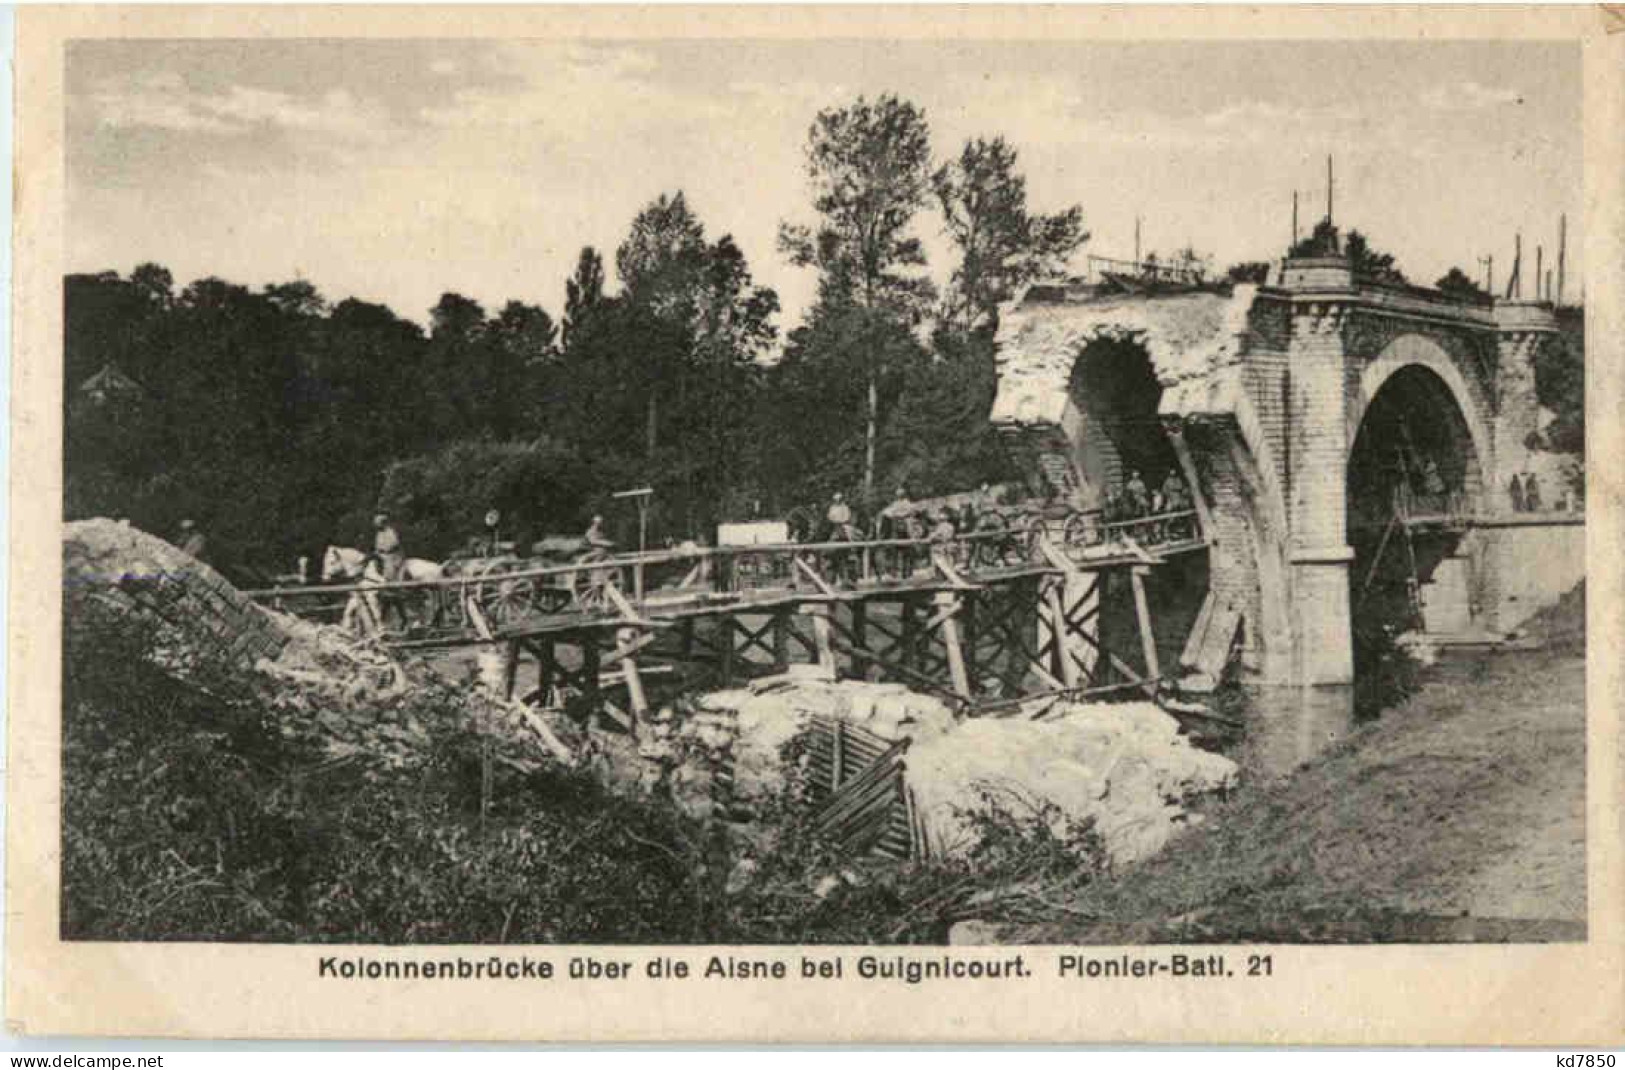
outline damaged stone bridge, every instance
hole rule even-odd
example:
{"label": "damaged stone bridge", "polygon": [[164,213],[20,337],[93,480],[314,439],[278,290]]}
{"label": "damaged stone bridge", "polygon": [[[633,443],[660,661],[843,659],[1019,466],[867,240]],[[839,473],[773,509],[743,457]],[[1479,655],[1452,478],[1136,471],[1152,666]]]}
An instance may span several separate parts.
{"label": "damaged stone bridge", "polygon": [[1415,539],[1436,540],[1421,553],[1420,597],[1453,629],[1502,634],[1584,576],[1584,527],[1579,513],[1513,514],[1505,491],[1513,474],[1535,472],[1552,492],[1562,486],[1556,459],[1527,445],[1546,419],[1536,400],[1534,358],[1559,330],[1550,304],[1515,301],[1462,302],[1428,289],[1359,280],[1344,257],[1281,260],[1266,284],[1131,295],[1078,285],[1034,286],[1002,312],[998,344],[999,385],[992,418],[1033,483],[1089,509],[1136,471],[1153,487],[1171,470],[1195,491],[1208,520],[1206,567],[1183,576],[1185,593],[1208,602],[1202,616],[1228,610],[1246,670],[1262,684],[1347,684],[1354,679],[1352,609],[1392,552],[1390,499],[1423,461],[1449,489],[1452,520],[1401,532],[1415,562]]}

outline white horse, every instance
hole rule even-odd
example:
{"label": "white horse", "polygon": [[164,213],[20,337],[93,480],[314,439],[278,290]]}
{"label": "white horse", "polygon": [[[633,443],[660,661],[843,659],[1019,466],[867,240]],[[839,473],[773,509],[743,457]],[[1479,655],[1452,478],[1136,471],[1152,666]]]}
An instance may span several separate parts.
{"label": "white horse", "polygon": [[[359,549],[330,545],[324,551],[321,578],[325,584],[337,579],[365,586],[378,586],[386,582],[376,558]],[[369,613],[370,631],[381,630],[384,622],[382,601],[375,592],[358,592],[352,594],[346,605],[340,626],[354,631],[357,612],[364,607]],[[444,579],[444,569],[441,564],[421,558],[405,558],[400,579],[410,581]],[[429,622],[439,621],[441,614],[441,591],[424,587],[426,617]]]}

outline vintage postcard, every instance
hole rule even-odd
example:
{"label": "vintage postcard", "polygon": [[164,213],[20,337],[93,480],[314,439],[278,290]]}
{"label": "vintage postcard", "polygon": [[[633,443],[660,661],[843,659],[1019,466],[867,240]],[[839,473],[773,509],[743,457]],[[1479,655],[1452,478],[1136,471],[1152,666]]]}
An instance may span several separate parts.
{"label": "vintage postcard", "polygon": [[1618,1044],[1625,1039],[1619,719],[1621,295],[1625,23],[1604,8],[33,7],[18,14],[6,979],[7,1027],[24,1034],[605,1041]]}

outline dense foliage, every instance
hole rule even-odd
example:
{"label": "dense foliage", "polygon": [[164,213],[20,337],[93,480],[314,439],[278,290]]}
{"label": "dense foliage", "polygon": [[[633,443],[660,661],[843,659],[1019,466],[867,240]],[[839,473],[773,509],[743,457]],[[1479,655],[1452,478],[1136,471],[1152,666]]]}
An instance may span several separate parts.
{"label": "dense foliage", "polygon": [[[820,111],[809,132],[806,163],[816,224],[784,227],[783,252],[820,273],[819,300],[802,325],[781,335],[777,294],[753,281],[749,264],[731,236],[711,237],[680,191],[660,194],[636,215],[611,258],[584,247],[565,282],[561,314],[515,299],[494,310],[447,291],[420,322],[354,297],[332,304],[304,279],[252,289],[213,277],[181,285],[159,264],[65,278],[66,517],[113,515],[169,537],[189,518],[208,534],[208,558],[239,581],[291,570],[296,557],[365,540],[373,511],[395,512],[410,555],[443,558],[479,529],[488,508],[501,509],[507,529],[578,535],[597,512],[620,542],[635,537],[634,511],[608,497],[614,490],[653,486],[653,539],[708,538],[718,521],[782,513],[837,489],[887,498],[899,480],[943,490],[956,466],[972,481],[1008,475],[985,418],[992,395],[992,333],[996,304],[1034,275],[1059,270],[1086,238],[1077,206],[1049,216],[1029,212],[1015,151],[999,138],[969,140],[959,155],[933,169],[929,129],[919,108],[891,96]],[[922,213],[938,207],[957,256],[950,293],[938,304],[918,232]]]}

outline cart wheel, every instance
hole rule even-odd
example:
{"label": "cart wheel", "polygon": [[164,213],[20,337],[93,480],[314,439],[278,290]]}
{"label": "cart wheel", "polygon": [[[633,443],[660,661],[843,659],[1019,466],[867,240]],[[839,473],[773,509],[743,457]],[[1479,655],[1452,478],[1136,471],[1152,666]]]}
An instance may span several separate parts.
{"label": "cart wheel", "polygon": [[1098,533],[1087,515],[1078,513],[1068,517],[1063,528],[1063,537],[1066,545],[1080,547],[1093,545],[1097,540]]}
{"label": "cart wheel", "polygon": [[528,579],[496,579],[482,593],[482,602],[491,621],[499,625],[511,625],[519,623],[534,612],[537,599],[532,581]]}

